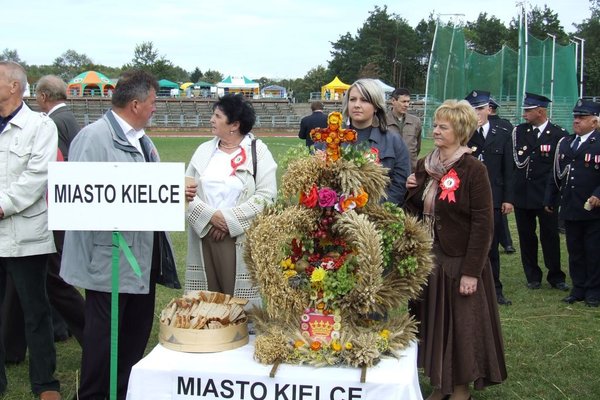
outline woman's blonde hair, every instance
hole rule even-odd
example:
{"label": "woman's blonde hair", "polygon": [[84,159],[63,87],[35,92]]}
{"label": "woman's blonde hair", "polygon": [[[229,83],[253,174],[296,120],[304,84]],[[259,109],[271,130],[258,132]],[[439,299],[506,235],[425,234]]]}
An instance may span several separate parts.
{"label": "woman's blonde hair", "polygon": [[375,110],[375,116],[378,120],[379,129],[383,132],[387,131],[386,108],[385,97],[384,92],[380,85],[373,79],[364,78],[356,81],[349,87],[344,96],[342,104],[342,112],[344,121],[348,121],[349,114],[348,109],[349,97],[351,89],[356,88],[359,92],[368,102],[374,106]]}
{"label": "woman's blonde hair", "polygon": [[434,116],[434,121],[442,120],[447,121],[451,124],[454,132],[461,145],[465,145],[477,127],[478,122],[478,118],[473,108],[467,100],[458,100],[450,99],[452,100],[447,100],[440,106],[436,109]]}

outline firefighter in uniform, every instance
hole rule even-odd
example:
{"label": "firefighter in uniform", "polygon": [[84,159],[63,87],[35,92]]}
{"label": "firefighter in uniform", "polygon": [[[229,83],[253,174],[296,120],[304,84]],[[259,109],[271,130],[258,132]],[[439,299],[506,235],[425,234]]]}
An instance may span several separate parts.
{"label": "firefighter in uniform", "polygon": [[570,304],[583,300],[587,306],[598,307],[600,303],[600,260],[598,248],[600,241],[600,134],[599,127],[600,103],[579,99],[573,110],[574,119],[573,126],[574,134],[560,140],[554,159],[554,179],[549,182],[546,193],[545,202],[549,211],[553,211],[560,204],[560,217],[565,220],[566,240],[569,257],[569,271],[573,286],[568,296],[562,300]]}
{"label": "firefighter in uniform", "polygon": [[527,92],[523,102],[523,117],[526,122],[517,126],[512,135],[513,153],[516,166],[514,184],[514,204],[521,259],[529,289],[540,289],[543,273],[538,263],[538,238],[535,232],[539,221],[540,239],[545,267],[548,271],[546,279],[552,288],[568,292],[569,287],[565,282],[565,273],[561,270],[560,259],[560,243],[557,213],[550,213],[544,210],[544,197],[547,184],[552,175],[553,156],[560,139],[569,133],[562,128],[548,121],[546,109],[550,102],[547,97]]}
{"label": "firefighter in uniform", "polygon": [[492,191],[494,210],[494,233],[489,255],[495,285],[497,302],[501,305],[511,305],[511,301],[504,297],[502,284],[500,280],[500,258],[498,249],[500,237],[503,230],[503,216],[513,211],[513,202],[512,183],[514,166],[512,153],[511,138],[510,132],[505,128],[491,123],[488,119],[489,114],[490,92],[477,90],[472,92],[465,98],[475,110],[478,117],[478,127],[467,144],[471,150],[471,154],[483,162],[486,167]]}

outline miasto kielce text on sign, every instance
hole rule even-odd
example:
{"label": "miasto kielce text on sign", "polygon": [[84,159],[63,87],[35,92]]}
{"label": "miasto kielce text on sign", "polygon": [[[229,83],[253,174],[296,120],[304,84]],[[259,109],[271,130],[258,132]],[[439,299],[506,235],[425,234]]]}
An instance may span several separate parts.
{"label": "miasto kielce text on sign", "polygon": [[156,230],[183,231],[185,224],[185,175],[183,163],[131,163],[89,162],[58,162],[49,164],[48,198],[49,216],[49,230],[76,230],[149,231]]}

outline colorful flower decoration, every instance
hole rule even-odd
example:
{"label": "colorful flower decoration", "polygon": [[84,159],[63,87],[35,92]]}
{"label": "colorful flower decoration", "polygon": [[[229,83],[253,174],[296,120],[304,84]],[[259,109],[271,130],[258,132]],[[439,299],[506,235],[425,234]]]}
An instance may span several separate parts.
{"label": "colorful flower decoration", "polygon": [[315,142],[323,142],[326,146],[327,159],[331,161],[339,160],[341,152],[340,147],[342,143],[348,143],[355,142],[357,138],[357,134],[355,130],[342,128],[342,114],[338,112],[332,112],[328,117],[328,128],[313,128],[310,133],[311,139]]}
{"label": "colorful flower decoration", "polygon": [[[402,310],[408,300],[417,296],[431,269],[431,239],[429,233],[416,218],[407,216],[396,206],[390,203],[381,204],[389,178],[387,172],[379,163],[379,154],[372,149],[358,145],[341,146],[356,140],[356,131],[341,128],[342,118],[341,113],[330,113],[327,128],[314,129],[310,134],[314,141],[326,143],[326,151],[292,158],[282,178],[280,199],[277,204],[260,214],[246,233],[245,258],[249,274],[258,286],[265,301],[264,311],[254,315],[256,328],[255,357],[260,362],[308,363],[317,366],[343,364],[353,366],[373,366],[381,356],[392,356],[415,339],[416,323]],[[387,313],[387,318],[373,319],[373,315]]]}

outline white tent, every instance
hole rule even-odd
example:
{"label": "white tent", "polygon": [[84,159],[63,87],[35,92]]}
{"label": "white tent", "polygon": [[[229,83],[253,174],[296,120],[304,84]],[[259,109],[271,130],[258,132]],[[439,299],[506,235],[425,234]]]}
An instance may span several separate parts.
{"label": "white tent", "polygon": [[389,93],[394,91],[396,89],[393,87],[388,85],[379,79],[375,79],[375,80],[385,93]]}
{"label": "white tent", "polygon": [[241,92],[248,96],[259,96],[259,84],[244,76],[239,77],[231,76],[227,76],[226,78],[216,84],[217,90],[219,97],[225,93],[237,93]]}

